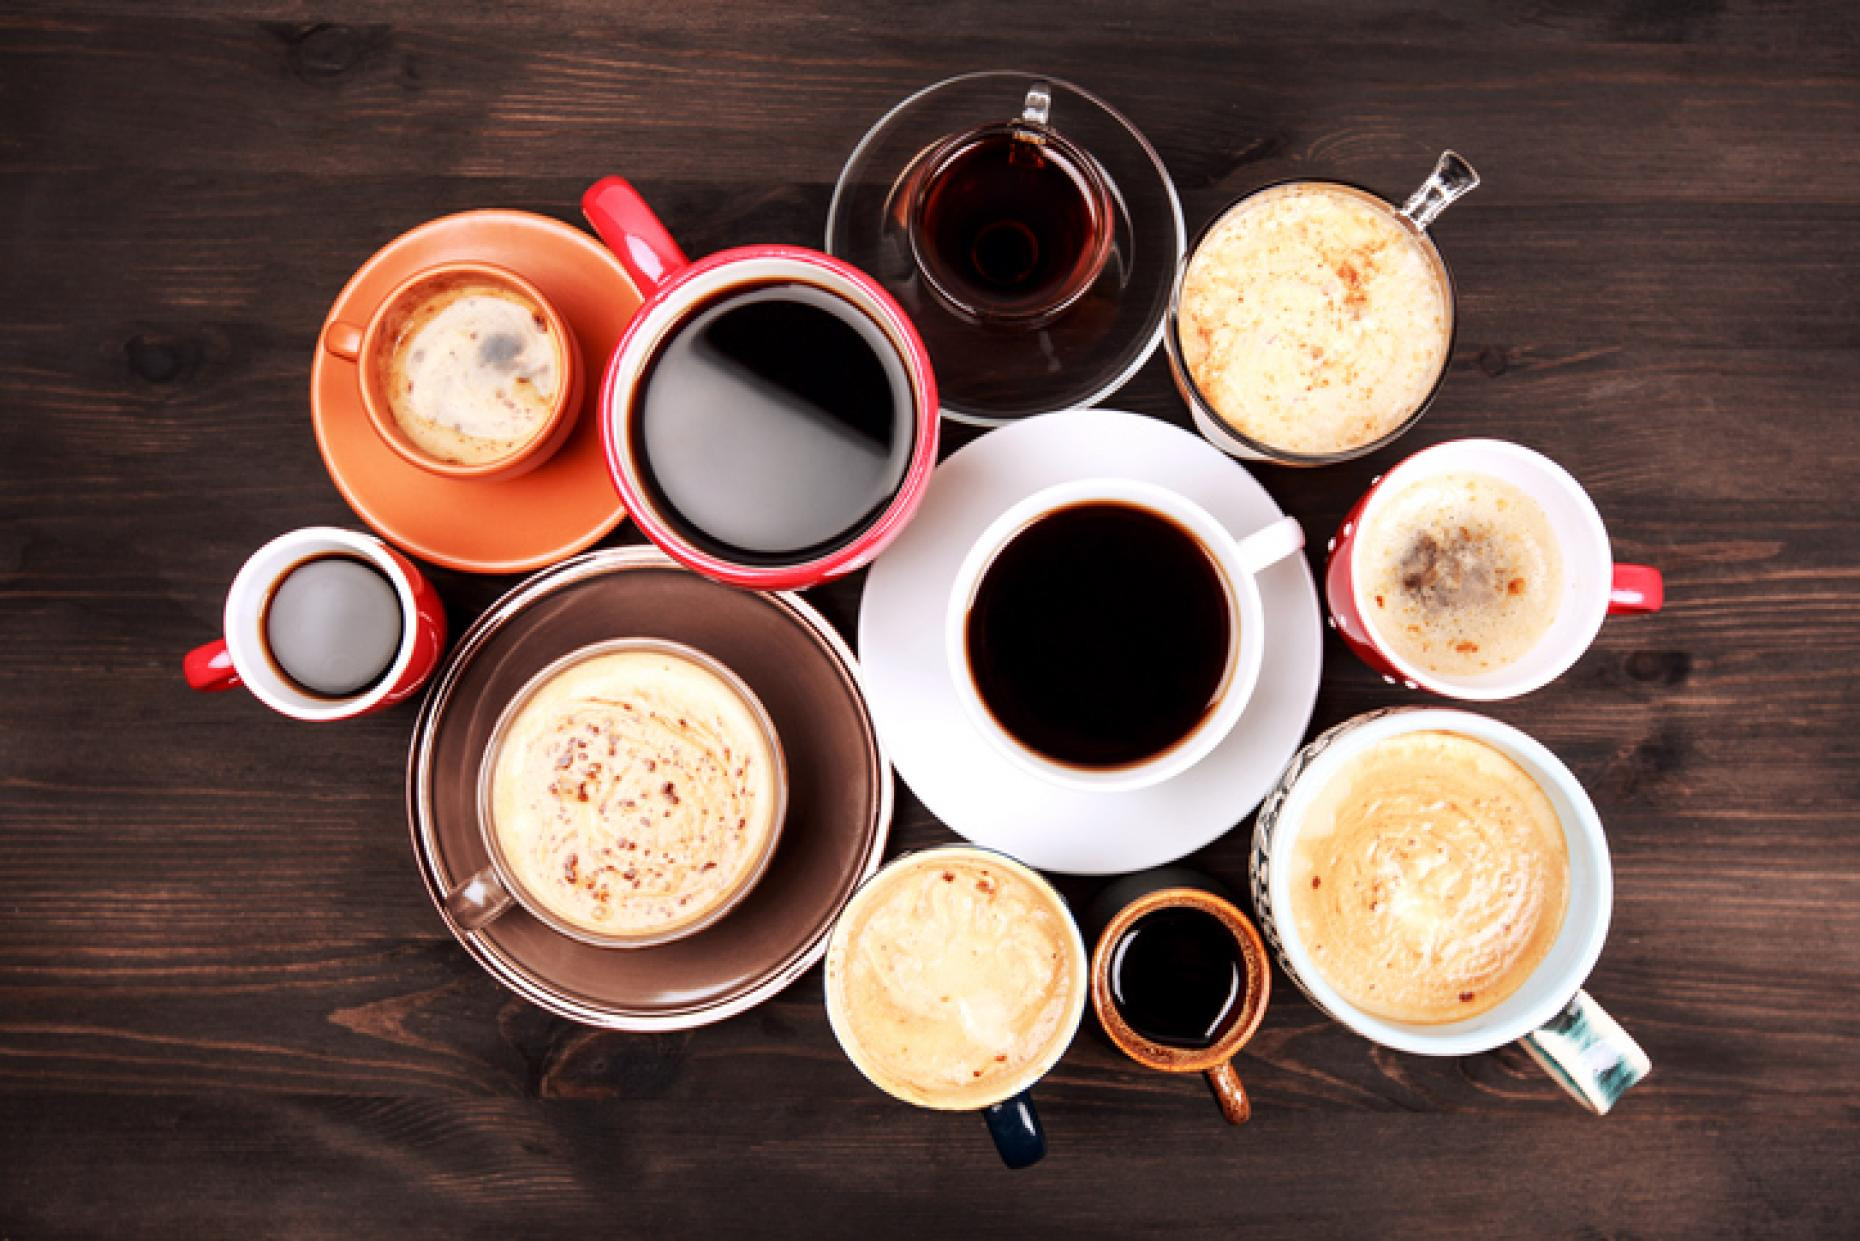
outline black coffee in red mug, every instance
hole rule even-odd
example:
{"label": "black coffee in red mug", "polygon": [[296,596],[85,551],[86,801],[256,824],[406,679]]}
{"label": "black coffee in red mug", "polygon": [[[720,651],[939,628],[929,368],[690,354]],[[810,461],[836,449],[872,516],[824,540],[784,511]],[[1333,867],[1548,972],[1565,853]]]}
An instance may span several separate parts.
{"label": "black coffee in red mug", "polygon": [[1088,290],[1105,265],[1112,244],[1112,203],[1105,175],[1094,159],[1049,125],[1050,93],[1043,83],[1029,90],[1020,119],[987,125],[944,139],[921,157],[909,215],[909,237],[914,259],[927,286],[951,311],[979,323],[1021,328],[1038,327],[1058,317]]}

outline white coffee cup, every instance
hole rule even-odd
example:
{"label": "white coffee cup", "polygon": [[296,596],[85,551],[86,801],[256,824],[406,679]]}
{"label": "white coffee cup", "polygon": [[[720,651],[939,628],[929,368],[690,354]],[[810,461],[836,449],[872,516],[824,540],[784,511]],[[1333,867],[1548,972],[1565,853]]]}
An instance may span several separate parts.
{"label": "white coffee cup", "polygon": [[[1032,494],[1003,513],[982,532],[958,569],[945,619],[947,662],[966,716],[1002,755],[1026,772],[1056,784],[1098,792],[1129,791],[1153,785],[1187,770],[1213,750],[1238,721],[1258,680],[1266,644],[1264,608],[1254,575],[1303,548],[1304,534],[1296,519],[1286,516],[1237,541],[1207,510],[1169,489],[1129,478],[1090,478],[1059,484]],[[1154,757],[1122,767],[1097,769],[1069,766],[1035,752],[1003,728],[985,705],[971,673],[967,648],[967,617],[983,577],[1001,551],[1024,529],[1056,510],[1093,502],[1129,504],[1156,513],[1188,531],[1212,557],[1227,594],[1230,610],[1228,666],[1214,707],[1188,735]]]}
{"label": "white coffee cup", "polygon": [[[1650,1070],[1650,1062],[1636,1043],[1581,989],[1599,957],[1610,923],[1613,890],[1610,857],[1599,814],[1575,775],[1543,745],[1508,724],[1462,710],[1410,707],[1371,712],[1340,724],[1309,743],[1295,757],[1260,806],[1252,844],[1250,881],[1259,923],[1288,976],[1318,1008],[1362,1036],[1387,1047],[1423,1055],[1460,1056],[1484,1052],[1518,1040],[1578,1102],[1601,1114]],[[1492,1009],[1460,1021],[1434,1025],[1394,1021],[1372,1015],[1346,1001],[1316,967],[1291,916],[1290,861],[1306,812],[1331,779],[1358,755],[1384,739],[1418,731],[1448,731],[1483,742],[1510,758],[1538,784],[1550,801],[1563,828],[1569,861],[1568,903],[1560,933],[1546,955],[1522,986]]]}

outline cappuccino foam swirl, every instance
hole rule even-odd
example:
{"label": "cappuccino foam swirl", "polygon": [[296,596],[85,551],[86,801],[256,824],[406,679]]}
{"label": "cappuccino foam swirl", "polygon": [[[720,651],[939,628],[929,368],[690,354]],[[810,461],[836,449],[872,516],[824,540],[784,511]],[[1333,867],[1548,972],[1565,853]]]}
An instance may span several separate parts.
{"label": "cappuccino foam swirl", "polygon": [[1428,1024],[1461,1020],[1489,1011],[1517,991],[1548,953],[1561,929],[1568,897],[1569,860],[1561,823],[1543,788],[1508,757],[1483,742],[1448,732],[1416,732],[1388,738],[1351,757],[1320,792],[1300,821],[1290,860],[1290,900],[1295,929],[1320,973],[1351,1005],[1382,1019]]}

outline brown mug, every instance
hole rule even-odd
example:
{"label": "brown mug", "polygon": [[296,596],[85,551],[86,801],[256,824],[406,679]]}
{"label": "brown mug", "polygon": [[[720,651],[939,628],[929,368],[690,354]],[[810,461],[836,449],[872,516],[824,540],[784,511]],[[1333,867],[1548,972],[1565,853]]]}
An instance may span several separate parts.
{"label": "brown mug", "polygon": [[[1122,1052],[1137,1063],[1164,1073],[1203,1073],[1227,1122],[1238,1126],[1251,1118],[1250,1102],[1232,1061],[1260,1026],[1270,997],[1270,963],[1258,930],[1212,878],[1182,868],[1166,867],[1129,876],[1107,887],[1092,904],[1087,921],[1100,929],[1091,961],[1091,1000],[1104,1032]],[[1218,994],[1221,969],[1230,958],[1231,970],[1225,1000]],[[1159,1009],[1155,1000],[1164,992],[1172,1002]],[[1163,1029],[1182,1020],[1198,1024]],[[1207,994],[1187,994],[1190,987]]]}

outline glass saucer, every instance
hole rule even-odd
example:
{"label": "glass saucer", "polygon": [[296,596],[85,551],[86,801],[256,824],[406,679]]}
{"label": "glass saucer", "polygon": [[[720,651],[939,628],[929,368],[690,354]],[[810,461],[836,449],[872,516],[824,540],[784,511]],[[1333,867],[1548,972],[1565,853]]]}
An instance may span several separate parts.
{"label": "glass saucer", "polygon": [[[861,139],[840,175],[829,210],[825,249],[879,279],[912,319],[933,358],[944,417],[972,425],[999,426],[1041,412],[1094,405],[1112,394],[1140,368],[1158,346],[1185,234],[1180,201],[1158,154],[1126,118],[1090,92],[1062,80],[1024,72],[992,71],[957,76],[929,87],[900,102]],[[1033,329],[980,324],[959,316],[931,291],[917,269],[906,227],[914,172],[943,139],[968,129],[1019,118],[1030,88],[1043,82],[1049,89],[1051,126],[1093,157],[1110,185],[1113,208],[1111,255],[1088,291],[1052,323]]]}

